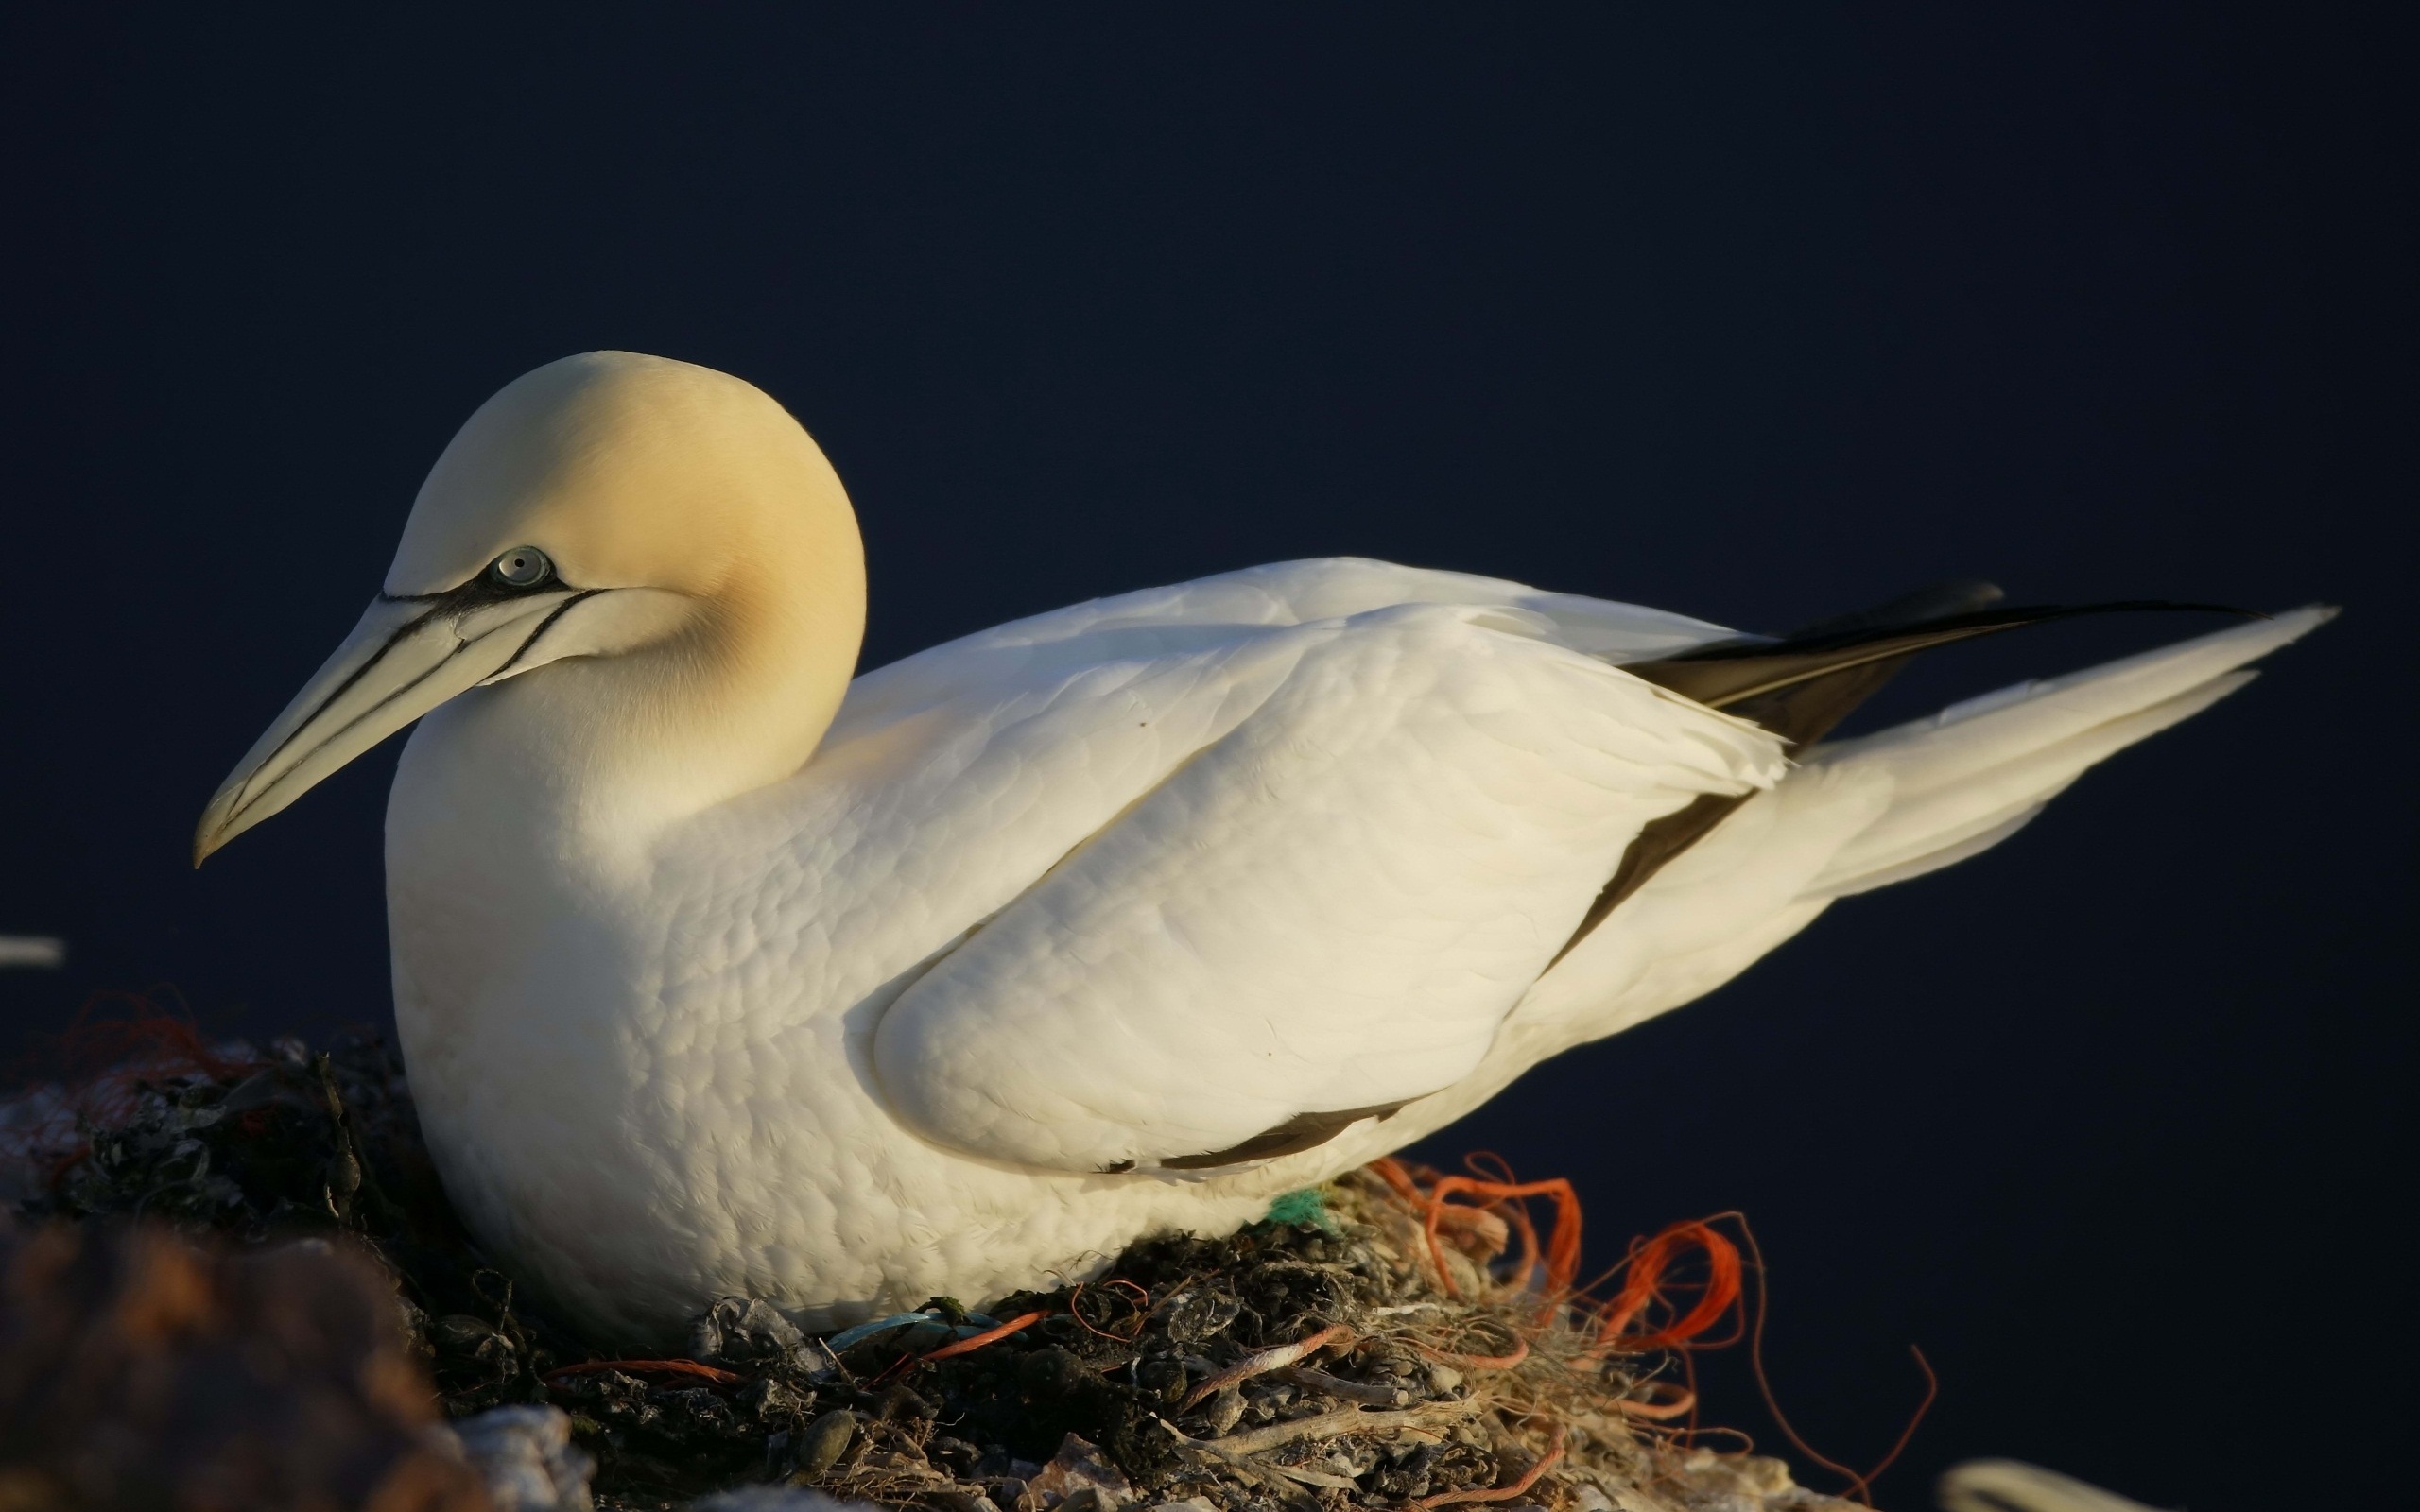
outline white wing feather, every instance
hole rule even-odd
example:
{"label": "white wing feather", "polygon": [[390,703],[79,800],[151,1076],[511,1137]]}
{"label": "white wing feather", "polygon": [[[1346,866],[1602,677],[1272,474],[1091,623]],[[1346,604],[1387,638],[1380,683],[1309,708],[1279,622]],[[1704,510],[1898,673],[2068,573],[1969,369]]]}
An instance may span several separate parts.
{"label": "white wing feather", "polygon": [[[924,1136],[966,1152],[1029,1165],[1087,1171],[1228,1148],[1299,1113],[1406,1101],[1447,1087],[1478,1062],[1505,1017],[1560,949],[1639,827],[1704,792],[1739,792],[1778,780],[1782,767],[1772,737],[1630,678],[1564,641],[1566,623],[1593,623],[1596,645],[1614,638],[1619,605],[1555,618],[1527,608],[1405,603],[1276,631],[1092,610],[1062,634],[992,632],[963,653],[990,664],[973,681],[997,697],[1013,656],[1026,675],[1100,658],[1049,698],[1049,730],[1025,740],[1014,713],[986,717],[989,741],[1046,759],[1075,742],[1118,752],[1153,723],[1202,704],[1219,712],[1154,748],[1157,776],[1039,868],[1028,857],[1014,894],[961,926],[981,926],[925,969],[883,1012],[871,1052],[886,1105]],[[968,684],[961,666],[913,668],[920,688],[849,729],[853,741]],[[1163,711],[1149,693],[1208,657],[1220,670]],[[1658,638],[1706,639],[1715,627],[1639,614]],[[1067,722],[1089,718],[1099,728],[1079,738]],[[1093,784],[1104,798],[1136,784]]]}
{"label": "white wing feather", "polygon": [[[1709,991],[1815,917],[1832,898],[1946,864],[2004,838],[2091,762],[2206,705],[2243,680],[2233,669],[2322,622],[2308,610],[1974,701],[1909,726],[1816,749],[1788,780],[1772,736],[1621,674],[1612,665],[1725,636],[1704,622],[1452,574],[1332,559],[1282,564],[1081,604],[947,644],[861,678],[812,765],[698,833],[699,867],[725,877],[676,928],[724,920],[728,949],[694,948],[701,977],[743,959],[787,962],[793,1002],[849,1005],[851,1063],[894,1118],[937,1145],[1011,1165],[1086,1172],[1231,1148],[1298,1115],[1430,1097],[1440,1107],[1570,1043],[1614,1032]],[[1639,827],[1703,794],[1771,787],[1668,868],[1561,962],[1553,959]]]}
{"label": "white wing feather", "polygon": [[1411,604],[1510,608],[1539,616],[1556,643],[1616,662],[1668,654],[1733,634],[1722,627],[1652,609],[1538,590],[1510,581],[1359,558],[1319,558],[1256,566],[1181,583],[1092,600],[1008,623],[917,653],[856,679],[835,732],[838,736],[941,701],[995,688],[1001,676],[1031,676],[1036,668],[1228,644],[1242,631],[1340,620],[1380,609]]}

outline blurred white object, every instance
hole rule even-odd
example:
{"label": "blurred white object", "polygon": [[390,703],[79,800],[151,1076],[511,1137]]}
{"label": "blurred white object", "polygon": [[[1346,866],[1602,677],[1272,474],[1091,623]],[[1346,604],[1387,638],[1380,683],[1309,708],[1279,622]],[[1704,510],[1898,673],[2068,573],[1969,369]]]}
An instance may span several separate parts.
{"label": "blurred white object", "polygon": [[1937,1488],[1937,1501],[1944,1512],[2152,1512],[2142,1503],[2031,1464],[2011,1460],[1982,1460],[1961,1463],[1944,1475]]}
{"label": "blurred white object", "polygon": [[65,959],[65,945],[63,940],[54,937],[0,936],[0,968],[18,967],[55,969],[61,967]]}
{"label": "blurred white object", "polygon": [[566,1413],[550,1406],[505,1406],[452,1424],[451,1431],[467,1461],[480,1472],[494,1507],[503,1512],[587,1512],[594,1506],[588,1486],[596,1462],[571,1444],[571,1424]]}
{"label": "blurred white object", "polygon": [[839,1512],[843,1509],[856,1508],[875,1512],[870,1503],[844,1502],[812,1489],[768,1486],[755,1486],[717,1493],[690,1503],[688,1512]]}

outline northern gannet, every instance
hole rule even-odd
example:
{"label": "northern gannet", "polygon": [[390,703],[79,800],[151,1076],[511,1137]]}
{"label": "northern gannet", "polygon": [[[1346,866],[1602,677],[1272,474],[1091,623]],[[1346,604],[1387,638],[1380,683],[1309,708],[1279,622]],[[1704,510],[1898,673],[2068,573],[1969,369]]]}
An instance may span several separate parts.
{"label": "northern gannet", "polygon": [[1475,1108],[1541,1058],[1636,1024],[1719,987],[1841,897],[1947,865],[2007,837],[2094,761],[2205,707],[2249,679],[2241,665],[2320,625],[2324,608],[2258,620],[2062,679],[2023,684],[1862,739],[1811,742],[1914,648],[2042,616],[1991,608],[1997,591],[1951,592],[1771,643],[1655,610],[1358,558],[1290,561],[1096,600],[979,632],[855,678],[867,591],[853,507],[815,441],[775,401],[738,378],[659,357],[597,352],[540,367],[488,400],[446,447],[416,498],[385,585],[351,635],[238,765],[199,822],[196,862],[414,719],[387,812],[388,896],[397,1029],[430,1150],[459,1213],[484,1242],[609,1338],[664,1344],[717,1296],[762,1297],[812,1327],[852,1322],[943,1294],[979,1299],[1088,1269],[1151,1230],[1231,1230],[1299,1190],[1415,1141]]}

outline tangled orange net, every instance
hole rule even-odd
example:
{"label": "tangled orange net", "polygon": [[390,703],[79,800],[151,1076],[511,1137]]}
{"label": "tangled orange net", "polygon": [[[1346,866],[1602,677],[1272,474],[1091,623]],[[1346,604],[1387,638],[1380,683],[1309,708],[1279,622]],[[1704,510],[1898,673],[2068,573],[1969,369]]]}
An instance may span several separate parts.
{"label": "tangled orange net", "polygon": [[[1566,1178],[1519,1182],[1499,1157],[1471,1156],[1472,1175],[1447,1175],[1386,1157],[1371,1163],[1372,1170],[1421,1214],[1429,1259],[1447,1296],[1461,1295],[1443,1243],[1447,1229],[1478,1238],[1493,1251],[1517,1234],[1521,1246],[1511,1267],[1512,1284],[1535,1290],[1544,1320],[1565,1309],[1581,1314],[1593,1339],[1582,1357],[1673,1351],[1681,1357],[1688,1384],[1660,1383],[1661,1396],[1619,1403],[1625,1415],[1653,1424],[1685,1418],[1695,1431],[1697,1400],[1691,1352],[1748,1340],[1751,1370],[1765,1406],[1789,1443],[1811,1461],[1845,1478],[1854,1496],[1870,1503],[1870,1484],[1899,1457],[1938,1395],[1939,1380],[1920,1349],[1910,1349],[1926,1382],[1925,1394],[1892,1448],[1871,1469],[1859,1472],[1812,1449],[1785,1416],[1763,1367],[1765,1293],[1762,1256],[1743,1213],[1733,1211],[1671,1224],[1648,1239],[1634,1238],[1617,1271],[1621,1282],[1609,1300],[1596,1301],[1579,1282],[1582,1225],[1579,1195]],[[1552,1201],[1553,1229],[1544,1245],[1525,1204],[1533,1197]],[[1527,1340],[1517,1340],[1512,1353],[1471,1364],[1508,1368],[1529,1353]],[[1692,1256],[1703,1257],[1703,1279],[1683,1280]],[[1755,1305],[1748,1304],[1744,1279],[1753,1271],[1757,1280]],[[1728,1317],[1734,1327],[1720,1338],[1705,1337]],[[1737,1242],[1716,1226],[1736,1226]]]}
{"label": "tangled orange net", "polygon": [[[1525,1182],[1490,1177],[1421,1173],[1430,1178],[1425,1189],[1413,1170],[1387,1157],[1371,1167],[1399,1194],[1424,1213],[1424,1229],[1431,1261],[1448,1296],[1460,1295],[1441,1241],[1445,1228],[1472,1228],[1475,1215],[1492,1215],[1519,1236],[1522,1247],[1512,1272],[1520,1283],[1534,1284],[1547,1310],[1584,1301],[1584,1289],[1578,1286],[1583,1222],[1578,1195],[1566,1178]],[[1687,1346],[1733,1313],[1741,1302],[1743,1266],[1739,1248],[1706,1219],[1674,1224],[1645,1242],[1634,1240],[1622,1268],[1623,1283],[1611,1300],[1595,1307],[1596,1352],[1648,1352]],[[1707,1273],[1688,1309],[1662,1326],[1638,1327],[1655,1309],[1671,1310],[1668,1289],[1681,1262],[1693,1251],[1703,1254]],[[1553,1228],[1542,1252],[1537,1229],[1521,1202],[1533,1196],[1550,1199],[1556,1208]],[[1481,1199],[1478,1204],[1455,1204],[1457,1195]]]}

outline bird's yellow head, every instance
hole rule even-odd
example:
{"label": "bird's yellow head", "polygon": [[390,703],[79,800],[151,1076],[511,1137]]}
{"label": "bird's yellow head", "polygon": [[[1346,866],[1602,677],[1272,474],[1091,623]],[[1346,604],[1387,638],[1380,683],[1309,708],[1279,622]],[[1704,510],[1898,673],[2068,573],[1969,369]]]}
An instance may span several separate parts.
{"label": "bird's yellow head", "polygon": [[210,801],[195,836],[195,864],[397,730],[458,695],[573,659],[624,658],[658,663],[628,685],[752,692],[782,735],[805,728],[808,749],[839,703],[862,632],[865,579],[856,523],[842,486],[811,437],[767,394],[733,376],[668,359],[608,351],[562,359],[518,378],[480,406],[442,452],[417,497],[384,587],[353,633],[255,745]]}

